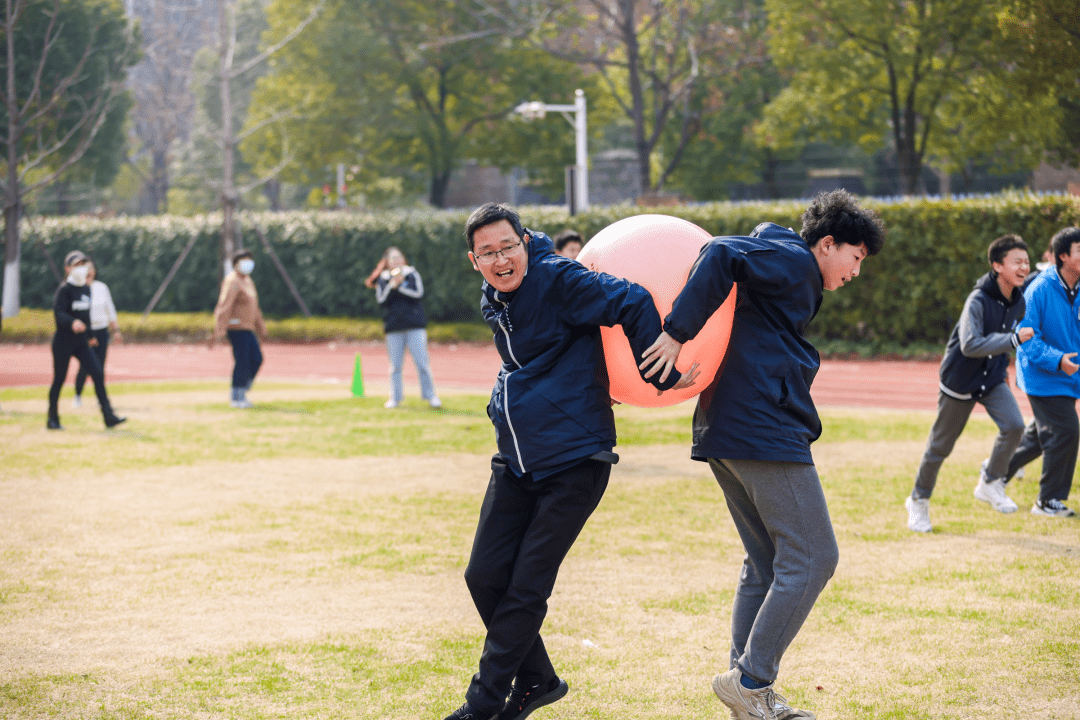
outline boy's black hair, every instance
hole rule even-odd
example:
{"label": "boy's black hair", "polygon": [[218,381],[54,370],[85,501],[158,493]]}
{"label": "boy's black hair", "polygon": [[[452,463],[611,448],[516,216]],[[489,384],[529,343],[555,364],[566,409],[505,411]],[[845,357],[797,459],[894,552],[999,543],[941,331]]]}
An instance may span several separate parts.
{"label": "boy's black hair", "polygon": [[523,239],[524,231],[519,214],[507,205],[499,203],[489,202],[474,210],[466,222],[465,234],[470,252],[474,249],[474,232],[482,227],[503,220],[508,221],[518,237]]}
{"label": "boy's black hair", "polygon": [[1019,248],[1027,252],[1029,248],[1025,241],[1018,234],[1006,234],[994,240],[989,246],[987,252],[988,260],[991,266],[995,263],[1002,263],[1006,255],[1013,250]]}
{"label": "boy's black hair", "polygon": [[1055,263],[1057,268],[1062,268],[1063,262],[1060,255],[1071,255],[1071,246],[1080,242],[1080,228],[1074,226],[1070,226],[1059,231],[1052,237],[1050,245],[1053,251]]}
{"label": "boy's black hair", "polygon": [[253,255],[251,251],[246,249],[242,249],[235,252],[232,257],[232,264],[234,265],[241,259],[245,258],[249,258],[253,259]]}
{"label": "boy's black hair", "polygon": [[876,255],[883,246],[885,232],[881,221],[874,211],[859,206],[854,195],[842,189],[820,193],[815,196],[801,218],[803,225],[800,236],[813,248],[819,240],[831,235],[838,244],[864,245],[869,255]]}
{"label": "boy's black hair", "polygon": [[555,235],[552,239],[557,252],[562,251],[568,243],[575,242],[584,245],[584,241],[581,235],[576,230],[570,229],[564,229]]}

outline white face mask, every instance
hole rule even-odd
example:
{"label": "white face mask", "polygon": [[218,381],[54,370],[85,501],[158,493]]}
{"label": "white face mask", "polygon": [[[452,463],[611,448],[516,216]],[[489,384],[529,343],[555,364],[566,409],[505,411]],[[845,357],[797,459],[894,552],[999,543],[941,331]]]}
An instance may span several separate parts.
{"label": "white face mask", "polygon": [[254,268],[255,264],[253,259],[247,258],[243,258],[237,264],[237,270],[244,275],[250,275]]}
{"label": "white face mask", "polygon": [[89,271],[89,265],[81,265],[72,268],[67,279],[70,284],[76,286],[84,286],[86,283]]}

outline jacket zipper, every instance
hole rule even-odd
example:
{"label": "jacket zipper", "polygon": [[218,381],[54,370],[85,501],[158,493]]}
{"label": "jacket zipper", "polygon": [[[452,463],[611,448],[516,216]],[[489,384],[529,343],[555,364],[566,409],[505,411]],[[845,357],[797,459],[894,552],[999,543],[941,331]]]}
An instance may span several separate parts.
{"label": "jacket zipper", "polygon": [[[515,430],[512,423],[509,411],[509,394],[508,381],[512,373],[508,373],[504,382],[503,390],[504,392],[504,413],[513,441],[519,467],[522,473],[526,472],[518,441]],[[508,352],[518,369],[522,367],[513,352],[509,333],[501,320],[498,324],[504,335],[507,346]],[[496,300],[503,304],[504,308],[504,313],[508,313],[508,304],[504,303],[498,298],[496,292]]]}

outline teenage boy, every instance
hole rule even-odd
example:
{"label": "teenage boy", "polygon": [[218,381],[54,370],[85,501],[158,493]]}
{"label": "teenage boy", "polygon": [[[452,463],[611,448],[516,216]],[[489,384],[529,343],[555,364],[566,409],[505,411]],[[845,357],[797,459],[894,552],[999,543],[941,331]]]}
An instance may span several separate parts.
{"label": "teenage boy", "polygon": [[1017,354],[1017,382],[1028,396],[1035,420],[1025,432],[1019,445],[1008,464],[1006,478],[1012,478],[1025,465],[1043,454],[1043,463],[1039,494],[1031,510],[1032,514],[1053,517],[1068,517],[1076,514],[1062,502],[1069,497],[1080,441],[1080,430],[1075,403],[1080,396],[1080,366],[1074,361],[1080,346],[1080,302],[1077,295],[1080,278],[1080,228],[1068,227],[1055,234],[1051,241],[1056,268],[1042,271],[1024,292],[1028,310],[1022,325],[1034,332],[1032,339],[1019,348]]}
{"label": "teenage boy", "polygon": [[737,305],[724,363],[709,387],[700,395],[694,416],[692,458],[710,463],[746,551],[733,606],[729,670],[714,677],[711,688],[737,720],[814,718],[811,713],[794,709],[773,689],[782,655],[802,625],[837,564],[838,551],[825,499],[809,447],[822,430],[809,390],[820,363],[819,354],[803,334],[823,299],[823,290],[835,290],[858,275],[862,260],[881,251],[885,235],[879,220],[843,190],[817,195],[803,215],[801,234],[768,222],[758,226],[749,237],[716,237],[704,246],[656,341],[645,353],[646,376],[666,377],[685,342],[694,338],[738,282]]}
{"label": "teenage boy", "polygon": [[54,297],[54,316],[56,328],[51,345],[53,358],[54,376],[48,397],[47,429],[52,430],[62,430],[58,409],[59,396],[68,371],[71,358],[76,357],[91,377],[106,427],[111,428],[125,422],[126,418],[115,415],[106,392],[102,365],[92,350],[89,329],[90,325],[91,293],[87,281],[89,270],[89,259],[82,251],[75,250],[68,253],[65,259],[66,280],[58,289]]}
{"label": "teenage boy", "polygon": [[554,245],[556,254],[571,259],[576,259],[583,247],[584,241],[580,234],[575,230],[567,228],[561,231],[552,238]]}
{"label": "teenage boy", "polygon": [[[503,204],[487,203],[472,213],[465,226],[470,261],[483,278],[481,308],[503,362],[487,409],[496,431],[498,450],[491,461],[492,470],[464,580],[488,632],[479,665],[466,694],[466,702],[445,720],[522,720],[532,712],[565,696],[569,686],[556,674],[539,633],[560,564],[602,496],[608,482],[616,436],[598,327],[621,325],[638,359],[662,325],[650,293],[636,284],[586,269],[583,265],[554,254],[551,240],[546,235],[523,228],[516,212]],[[660,391],[690,386],[697,375],[696,364],[685,375],[649,381]]]}
{"label": "teenage boy", "polygon": [[952,451],[976,403],[982,404],[999,429],[989,457],[982,463],[979,480],[974,490],[974,497],[1002,513],[1014,513],[1018,507],[1006,494],[1004,481],[1010,460],[1019,444],[1024,430],[1023,417],[1008,382],[1009,352],[1031,338],[1035,332],[1029,327],[1018,327],[1026,312],[1022,289],[1029,270],[1028,246],[1019,236],[1011,234],[997,238],[990,244],[987,253],[991,270],[977,280],[965,303],[958,323],[952,330],[940,368],[938,415],[932,427],[911,494],[905,500],[909,529],[916,532],[931,532],[929,502],[942,464]]}

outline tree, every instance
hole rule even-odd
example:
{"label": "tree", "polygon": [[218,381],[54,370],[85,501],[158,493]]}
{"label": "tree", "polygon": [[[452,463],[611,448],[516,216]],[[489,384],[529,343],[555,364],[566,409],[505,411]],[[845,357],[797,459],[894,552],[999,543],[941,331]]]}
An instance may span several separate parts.
{"label": "tree", "polygon": [[[763,0],[728,0],[725,5],[724,25],[738,29],[739,50],[716,57],[716,67],[706,74],[694,92],[693,105],[700,108],[700,132],[683,154],[683,159],[670,175],[668,186],[683,189],[695,199],[719,199],[728,197],[730,185],[762,183],[769,197],[780,197],[780,190],[776,171],[780,158],[776,152],[755,142],[750,130],[759,121],[768,102],[778,94],[783,84],[767,48],[767,18]],[[681,139],[677,133],[666,133],[661,145],[664,157],[672,157]]]}
{"label": "tree", "polygon": [[[702,131],[704,116],[709,107],[703,86],[709,79],[728,74],[740,67],[746,31],[741,19],[742,3],[737,0],[653,0],[645,4],[636,0],[583,0],[573,3],[552,0],[548,7],[550,15],[538,42],[549,52],[595,71],[630,123],[643,187],[648,190],[659,190],[683,160],[689,147]],[[667,151],[662,159],[656,151],[666,145]]]}
{"label": "tree", "polygon": [[824,140],[854,141],[871,152],[889,138],[896,154],[904,193],[921,193],[923,166],[930,161],[945,170],[958,169],[969,159],[992,157],[1003,167],[1032,166],[1059,127],[1060,114],[1048,93],[1031,95],[1018,85],[1007,42],[1000,31],[996,13],[1004,0],[766,0],[772,31],[771,47],[776,64],[790,73],[790,83],[769,105],[759,135],[767,145],[783,147],[804,131]]}
{"label": "tree", "polygon": [[3,31],[6,54],[0,62],[4,72],[3,88],[0,94],[0,124],[7,129],[1,140],[6,165],[2,185],[4,195],[5,253],[3,317],[15,316],[20,308],[20,241],[19,228],[24,196],[56,180],[88,152],[123,92],[126,71],[138,58],[138,37],[116,0],[4,0]]}
{"label": "tree", "polygon": [[[252,128],[238,134],[234,125],[233,102],[233,81],[263,64],[300,34],[317,16],[327,0],[319,0],[311,6],[306,16],[282,34],[277,36],[262,50],[242,60],[236,58],[237,45],[236,0],[219,0],[219,59],[217,77],[220,105],[220,136],[218,140],[223,161],[220,196],[223,215],[221,241],[221,256],[223,263],[228,264],[237,246],[235,215],[243,194],[263,184],[276,175],[287,164],[287,159],[261,177],[241,186],[237,186],[235,172],[235,146],[254,130]],[[279,118],[271,118],[263,122],[267,124]]]}
{"label": "tree", "polygon": [[1003,32],[1013,45],[1013,60],[1018,64],[1021,87],[1033,93],[1048,91],[1055,95],[1062,115],[1061,132],[1057,142],[1050,149],[1060,160],[1080,165],[1080,74],[1076,73],[1080,65],[1080,4],[1072,0],[1015,0],[1006,4],[999,17]]}
{"label": "tree", "polygon": [[144,186],[141,209],[148,213],[168,212],[168,193],[170,185],[170,169],[178,144],[190,140],[190,124],[195,109],[194,62],[197,51],[211,42],[216,18],[214,0],[138,0],[131,3],[132,12],[139,21],[143,39],[143,58],[131,71],[130,87],[135,98],[135,106],[132,116],[134,133],[140,144],[131,158],[131,165],[141,177]]}
{"label": "tree", "polygon": [[[359,182],[374,182],[381,177],[394,176],[414,181],[426,190],[429,203],[442,208],[452,173],[464,158],[489,161],[503,167],[526,164],[528,158],[542,158],[545,168],[561,167],[573,158],[573,136],[562,127],[544,123],[530,125],[507,121],[514,108],[525,99],[571,102],[575,87],[592,87],[572,65],[531,48],[524,38],[533,24],[518,25],[509,8],[473,0],[373,0],[362,3],[332,0],[311,33],[279,55],[274,72],[261,80],[256,95],[263,114],[299,108],[290,119],[253,135],[243,150],[263,168],[275,160],[279,145],[287,139],[296,157],[290,177],[323,183],[327,167],[339,161],[358,168]],[[271,27],[288,25],[296,15],[289,2],[280,0],[270,6]],[[248,124],[262,123],[265,118],[253,116]]]}

